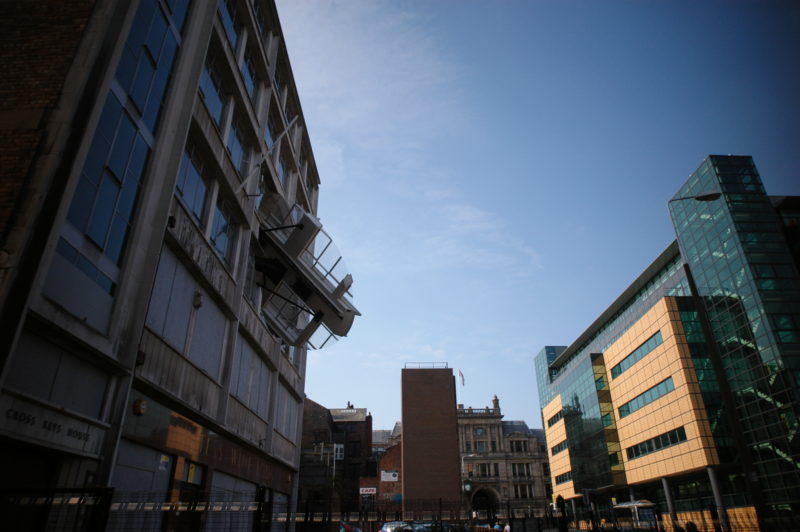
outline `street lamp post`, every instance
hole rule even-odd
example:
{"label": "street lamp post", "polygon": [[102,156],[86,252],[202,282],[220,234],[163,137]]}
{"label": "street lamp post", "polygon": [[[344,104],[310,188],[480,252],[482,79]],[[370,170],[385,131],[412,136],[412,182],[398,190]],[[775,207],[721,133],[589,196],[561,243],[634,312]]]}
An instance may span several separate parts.
{"label": "street lamp post", "polygon": [[675,201],[692,199],[701,202],[708,202],[716,200],[721,197],[721,192],[710,192],[696,195],[680,197],[671,199],[668,203],[675,202]]}

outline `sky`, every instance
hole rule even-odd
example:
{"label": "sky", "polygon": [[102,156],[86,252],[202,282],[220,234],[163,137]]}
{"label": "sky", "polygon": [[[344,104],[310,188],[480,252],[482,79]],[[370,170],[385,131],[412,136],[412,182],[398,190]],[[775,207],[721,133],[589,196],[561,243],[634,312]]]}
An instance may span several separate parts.
{"label": "sky", "polygon": [[497,394],[505,420],[525,420],[533,429],[542,427],[533,358],[546,345],[568,345],[675,239],[666,203],[708,154],[752,155],[770,195],[800,195],[800,7],[796,2],[447,0],[277,0],[278,11],[320,178],[319,219],[340,250],[354,279],[354,302],[361,313],[347,336],[334,345],[308,354],[306,395],[327,408],[343,408],[349,402],[372,413],[374,429],[391,429],[401,416],[400,376],[405,364],[441,363],[464,375],[464,385],[457,379],[457,402],[485,408]]}

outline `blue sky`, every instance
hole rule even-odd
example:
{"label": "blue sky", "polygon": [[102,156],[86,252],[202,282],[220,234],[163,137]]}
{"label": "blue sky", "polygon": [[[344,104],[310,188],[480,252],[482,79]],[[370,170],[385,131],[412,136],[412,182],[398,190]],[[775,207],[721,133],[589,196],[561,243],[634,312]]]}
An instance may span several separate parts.
{"label": "blue sky", "polygon": [[372,411],[374,428],[391,428],[400,417],[400,370],[408,362],[443,362],[465,375],[465,386],[458,385],[458,400],[468,406],[486,407],[496,393],[506,419],[523,419],[532,427],[541,427],[532,357],[545,345],[566,345],[576,338],[674,238],[665,203],[708,154],[752,154],[769,194],[800,194],[800,7],[789,2],[422,0],[277,0],[280,17],[321,180],[319,216],[340,249],[354,278],[354,302],[362,313],[348,336],[330,348],[309,353],[306,394],[329,408],[344,407],[348,401]]}

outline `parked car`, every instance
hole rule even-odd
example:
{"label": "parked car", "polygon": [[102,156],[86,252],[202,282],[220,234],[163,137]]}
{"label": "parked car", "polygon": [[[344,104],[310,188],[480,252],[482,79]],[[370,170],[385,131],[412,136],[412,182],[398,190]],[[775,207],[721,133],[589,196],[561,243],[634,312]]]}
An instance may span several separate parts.
{"label": "parked car", "polygon": [[410,523],[403,521],[393,521],[384,523],[379,532],[416,532]]}

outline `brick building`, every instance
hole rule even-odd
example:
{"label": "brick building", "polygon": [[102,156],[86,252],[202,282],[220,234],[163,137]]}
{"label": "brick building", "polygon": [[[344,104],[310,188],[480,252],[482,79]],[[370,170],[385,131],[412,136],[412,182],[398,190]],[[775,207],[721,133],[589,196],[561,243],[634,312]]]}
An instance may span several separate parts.
{"label": "brick building", "polygon": [[372,453],[372,417],[365,408],[355,408],[349,402],[346,408],[330,409],[331,414],[338,431],[339,437],[343,446],[342,509],[346,511],[357,511],[360,505],[359,482],[362,476],[375,476],[375,462],[371,461]]}
{"label": "brick building", "polygon": [[307,398],[304,407],[302,451],[300,471],[300,487],[298,499],[301,509],[317,511],[357,511],[360,506],[360,479],[366,476],[375,477],[375,463],[372,459],[372,417],[365,408],[355,408],[348,403],[348,408],[329,409]]}
{"label": "brick building", "polygon": [[298,497],[298,512],[325,512],[340,508],[342,497],[341,493],[342,465],[344,450],[340,435],[329,410],[316,402],[306,398],[303,405],[303,418]]}
{"label": "brick building", "polygon": [[401,372],[402,416],[402,495],[404,510],[411,509],[414,505],[441,501],[445,506],[458,507],[461,501],[461,492],[459,470],[459,453],[454,375],[451,368],[428,365],[410,368],[408,364]]}

